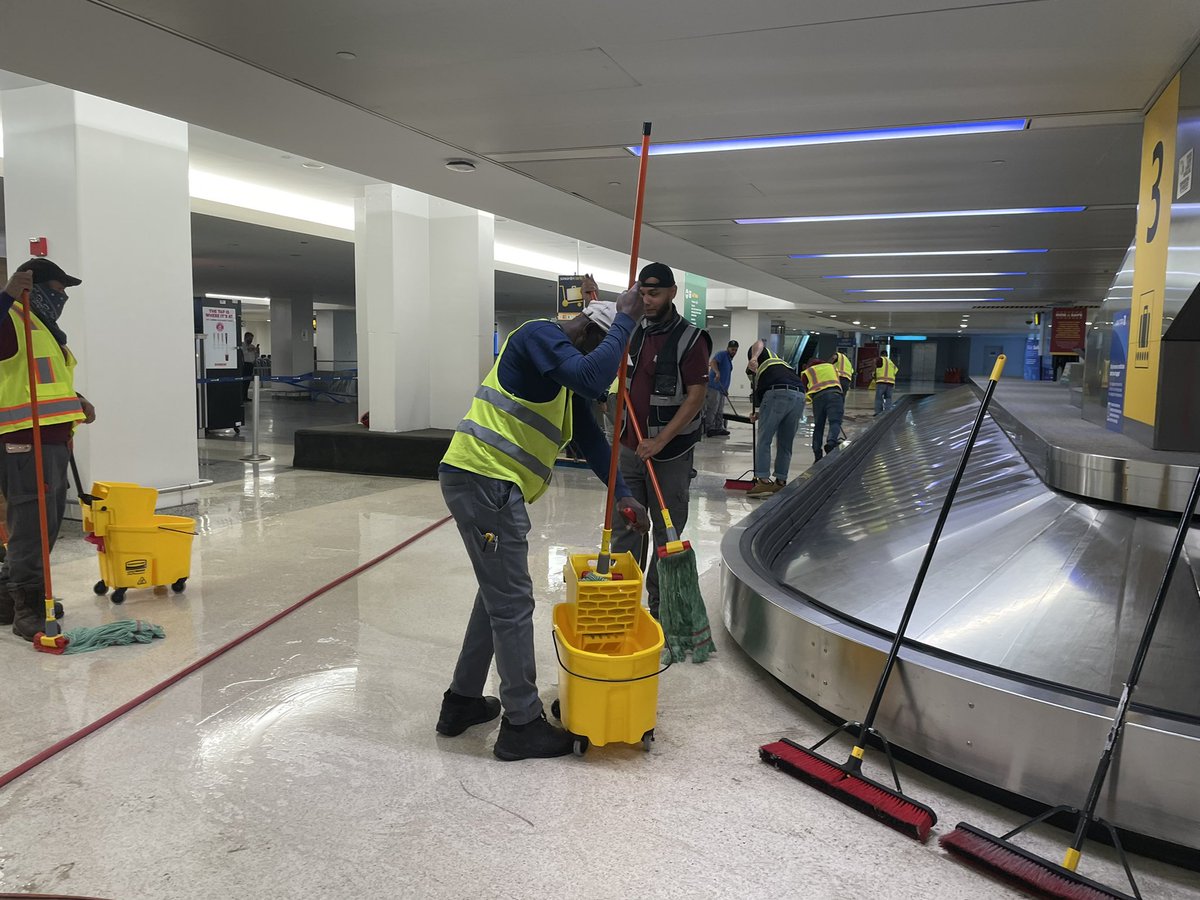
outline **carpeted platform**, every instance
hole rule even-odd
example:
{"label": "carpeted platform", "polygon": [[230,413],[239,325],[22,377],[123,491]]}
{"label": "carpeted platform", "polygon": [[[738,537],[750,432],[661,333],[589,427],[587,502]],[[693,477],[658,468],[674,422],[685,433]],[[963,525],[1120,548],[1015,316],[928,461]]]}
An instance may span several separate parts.
{"label": "carpeted platform", "polygon": [[299,429],[295,432],[293,466],[298,468],[371,475],[383,475],[436,480],[438,464],[448,448],[453,432],[445,429],[428,429],[399,433],[372,432],[358,423]]}

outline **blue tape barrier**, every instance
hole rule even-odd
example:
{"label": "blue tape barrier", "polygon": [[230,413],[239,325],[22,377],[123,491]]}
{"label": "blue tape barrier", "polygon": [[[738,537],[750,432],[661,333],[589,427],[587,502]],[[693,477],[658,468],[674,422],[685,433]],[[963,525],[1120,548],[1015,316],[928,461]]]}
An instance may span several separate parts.
{"label": "blue tape barrier", "polygon": [[[353,370],[343,370],[337,373],[320,373],[312,372],[300,375],[276,376],[258,376],[262,383],[273,382],[290,385],[307,392],[313,397],[329,397],[333,402],[342,403],[357,399],[357,394],[333,390],[319,386],[319,382],[357,382],[357,369]],[[213,378],[200,378],[195,380],[198,385],[243,383],[252,381],[254,376],[243,376],[239,375]]]}

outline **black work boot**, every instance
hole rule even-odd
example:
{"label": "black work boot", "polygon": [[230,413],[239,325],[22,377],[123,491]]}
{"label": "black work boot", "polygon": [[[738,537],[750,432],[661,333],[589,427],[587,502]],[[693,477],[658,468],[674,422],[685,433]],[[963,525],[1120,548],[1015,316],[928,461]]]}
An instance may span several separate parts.
{"label": "black work boot", "polygon": [[500,715],[501,705],[497,697],[482,697],[474,698],[456,694],[449,689],[445,691],[436,730],[440,734],[448,736],[458,736],[471,726],[492,721]]}
{"label": "black work boot", "polygon": [[14,598],[7,581],[0,582],[0,626],[5,626],[12,625],[14,621]]}
{"label": "black work boot", "polygon": [[37,634],[45,630],[45,600],[40,586],[22,585],[10,585],[9,589],[14,602],[14,617],[12,627],[12,632],[25,640],[32,641]]}
{"label": "black work boot", "polygon": [[575,738],[571,733],[548,722],[543,712],[537,718],[523,725],[511,725],[506,715],[502,720],[498,737],[493,752],[497,758],[506,761],[513,761],[531,758],[546,758],[557,757],[572,754]]}

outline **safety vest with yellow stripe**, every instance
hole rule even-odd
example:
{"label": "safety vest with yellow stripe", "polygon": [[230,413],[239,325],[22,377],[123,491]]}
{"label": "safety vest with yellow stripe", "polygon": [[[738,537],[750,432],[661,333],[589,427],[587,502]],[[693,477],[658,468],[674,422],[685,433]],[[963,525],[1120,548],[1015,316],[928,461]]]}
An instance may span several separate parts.
{"label": "safety vest with yellow stripe", "polygon": [[804,371],[807,382],[807,396],[810,400],[819,392],[829,388],[841,388],[837,370],[834,365],[826,362],[817,362],[807,367]]}
{"label": "safety vest with yellow stripe", "polygon": [[898,371],[898,366],[887,357],[882,357],[882,366],[877,369],[875,380],[877,384],[895,384]]}
{"label": "safety vest with yellow stripe", "polygon": [[840,379],[852,380],[854,375],[854,367],[846,355],[838,351],[836,359],[835,368]]}
{"label": "safety vest with yellow stripe", "polygon": [[[40,426],[83,421],[85,416],[74,388],[74,370],[77,362],[70,350],[61,345],[34,313],[31,318],[32,340]],[[15,330],[17,351],[13,356],[0,362],[0,434],[32,428],[32,412],[22,303],[16,301],[8,312]]]}
{"label": "safety vest with yellow stripe", "polygon": [[559,451],[572,439],[571,392],[564,387],[548,402],[533,402],[513,395],[501,385],[498,374],[502,358],[515,330],[505,342],[492,368],[477,391],[465,418],[459,424],[442,462],[453,467],[517,484],[528,503],[535,502],[547,489]]}

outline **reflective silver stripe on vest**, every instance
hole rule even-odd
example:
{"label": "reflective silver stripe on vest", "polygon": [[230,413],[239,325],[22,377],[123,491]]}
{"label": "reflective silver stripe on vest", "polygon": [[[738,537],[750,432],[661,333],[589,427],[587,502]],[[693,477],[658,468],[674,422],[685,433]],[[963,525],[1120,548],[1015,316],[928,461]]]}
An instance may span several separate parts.
{"label": "reflective silver stripe on vest", "polygon": [[55,381],[53,370],[51,362],[48,358],[42,357],[35,359],[38,371],[38,382],[44,384],[49,384]]}
{"label": "reflective silver stripe on vest", "polygon": [[[77,397],[39,401],[39,417],[49,417],[74,412],[80,412],[82,408]],[[8,425],[30,421],[32,416],[31,406],[27,405],[5,410],[0,410],[0,427]]]}
{"label": "reflective silver stripe on vest", "polygon": [[535,457],[498,433],[479,424],[468,420],[463,420],[456,430],[472,437],[508,456],[546,482],[551,480],[552,470]]}
{"label": "reflective silver stripe on vest", "polygon": [[481,385],[476,392],[475,397],[510,415],[522,423],[536,430],[557,446],[562,446],[562,430],[540,415],[499,391],[486,385]]}

